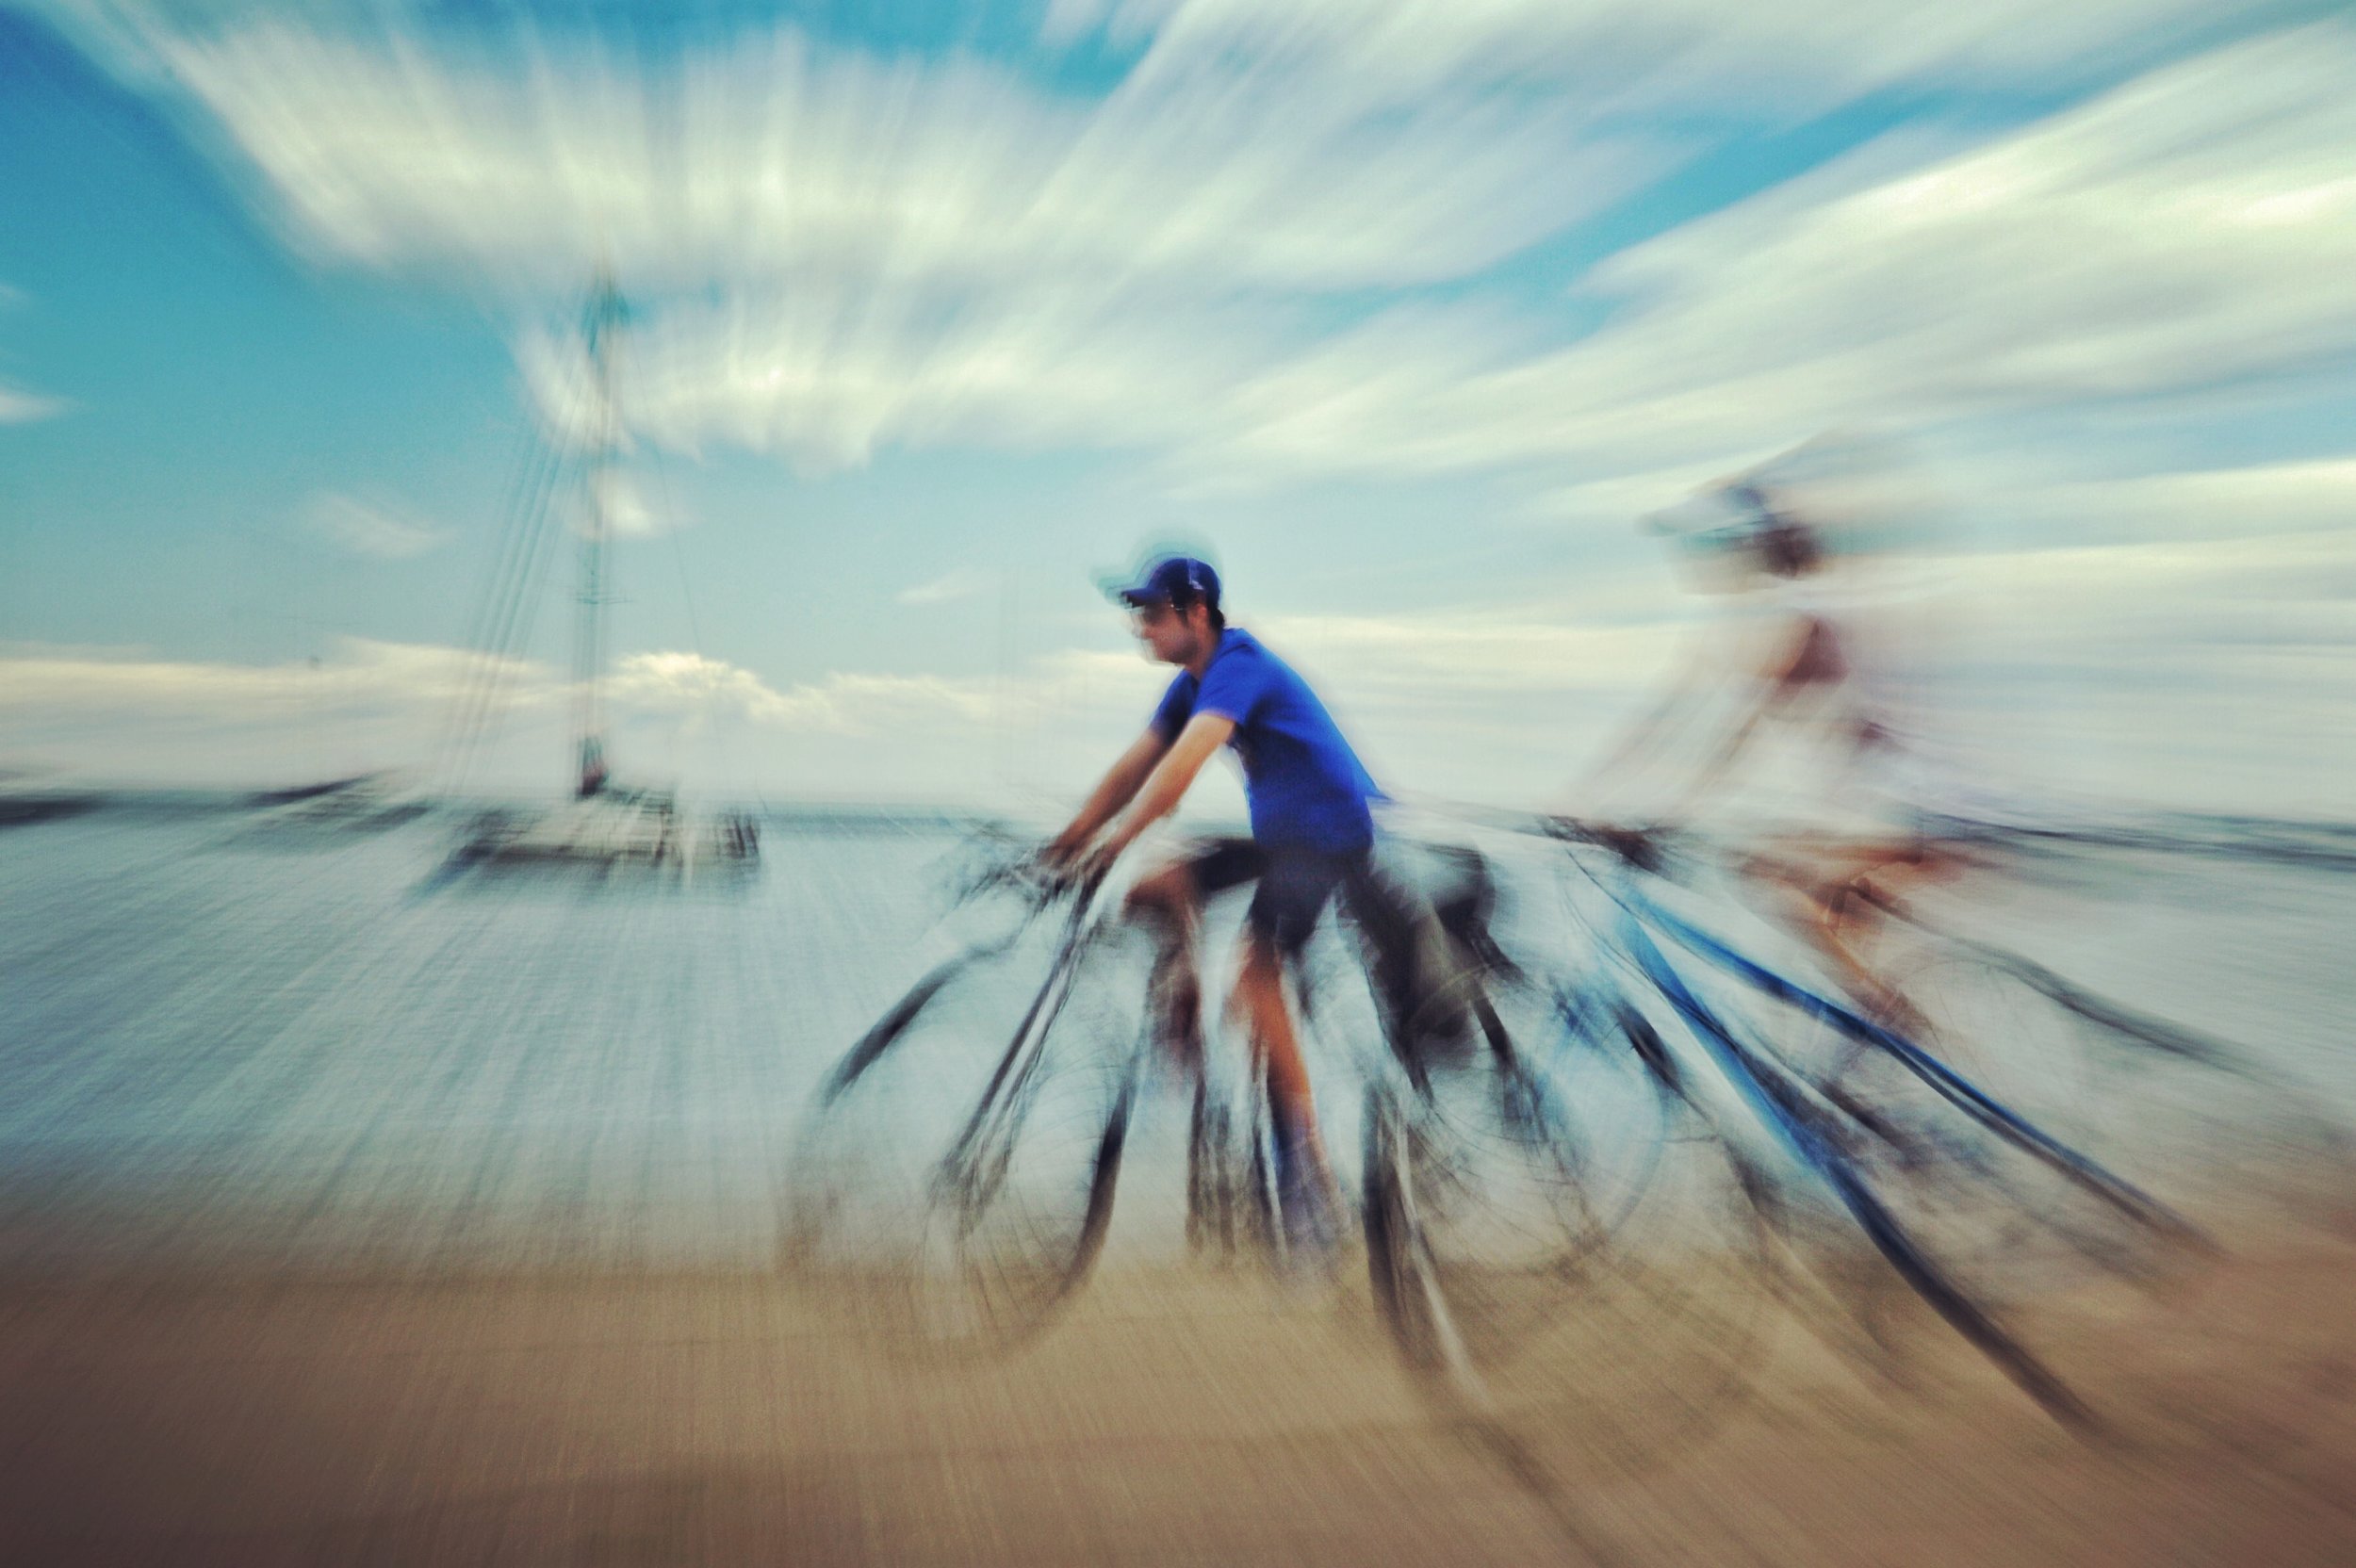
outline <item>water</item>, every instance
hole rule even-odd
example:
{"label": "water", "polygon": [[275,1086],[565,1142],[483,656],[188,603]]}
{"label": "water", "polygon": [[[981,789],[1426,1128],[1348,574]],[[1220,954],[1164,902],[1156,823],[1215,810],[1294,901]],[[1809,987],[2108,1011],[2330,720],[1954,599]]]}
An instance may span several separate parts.
{"label": "water", "polygon": [[[996,917],[984,910],[943,917],[955,871],[972,856],[957,827],[769,824],[759,875],[684,887],[514,876],[431,888],[450,827],[431,818],[376,833],[270,838],[236,815],[97,813],[0,833],[0,1266],[205,1261],[361,1269],[766,1267],[774,1256],[804,1109],[826,1069],[917,975]],[[2057,847],[2001,895],[1949,896],[1946,914],[2139,1005],[2241,1038],[2356,1108],[2346,1028],[2354,878],[2314,865]],[[1121,1222],[1124,1231],[1175,1236],[1179,1106],[1156,1100],[1140,1128]],[[1515,888],[1517,940],[1568,949],[1552,850],[1501,837],[1487,841]],[[1355,1097],[1329,1031],[1319,1086],[1338,1155],[1353,1148]],[[1773,948],[1762,928],[1729,914],[1723,927]],[[1369,1017],[1344,1012],[1334,1028],[1362,1038]]]}
{"label": "water", "polygon": [[432,821],[370,836],[287,843],[245,835],[225,818],[142,821],[99,815],[16,832],[0,846],[11,895],[0,909],[0,1057],[12,1089],[0,1114],[0,1162],[10,1175],[3,1237],[113,1256],[203,1248],[384,1263],[494,1257],[508,1263],[747,1259],[768,1249],[786,1141],[818,1072],[905,984],[941,909],[938,866],[957,842],[944,832],[772,836],[760,877],[681,889],[574,879],[476,878],[423,893],[450,838]]}

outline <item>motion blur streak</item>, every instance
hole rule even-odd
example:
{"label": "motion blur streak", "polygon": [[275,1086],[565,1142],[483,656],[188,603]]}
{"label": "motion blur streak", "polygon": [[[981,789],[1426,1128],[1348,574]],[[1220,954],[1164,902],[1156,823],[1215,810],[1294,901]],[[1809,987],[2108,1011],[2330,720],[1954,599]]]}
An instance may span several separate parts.
{"label": "motion blur streak", "polygon": [[[2344,1],[968,0],[922,7],[556,0],[0,0],[0,1558],[31,1562],[2343,1562],[2355,1560],[2356,1004],[2356,26]],[[1226,616],[1303,674],[1383,792],[1378,846],[1284,980],[1236,988],[1242,899],[1209,904],[1200,992],[1299,1013],[1281,1120],[1242,1017],[1192,1007],[1123,894],[1152,857],[1245,817],[1226,761],[1116,865],[1039,854],[1164,689],[1100,585],[1143,547],[1215,564]]]}

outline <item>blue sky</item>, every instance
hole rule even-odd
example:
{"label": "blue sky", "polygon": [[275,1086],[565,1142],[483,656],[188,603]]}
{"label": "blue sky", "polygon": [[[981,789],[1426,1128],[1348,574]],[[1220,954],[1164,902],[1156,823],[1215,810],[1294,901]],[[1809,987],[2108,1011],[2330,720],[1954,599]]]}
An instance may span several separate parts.
{"label": "blue sky", "polygon": [[[521,455],[564,432],[569,321],[600,262],[631,302],[621,396],[632,443],[612,625],[622,766],[713,792],[1002,800],[1069,795],[1139,721],[1156,685],[1089,584],[1153,538],[1201,539],[1227,568],[1238,616],[1308,666],[1396,788],[1523,803],[1549,796],[1661,668],[1693,608],[1630,520],[1710,477],[1839,426],[1905,436],[1946,498],[1988,631],[1979,674],[2035,783],[2191,804],[2332,809],[2356,711],[2349,541],[2356,525],[2355,21],[2337,4],[2215,8],[2168,0],[1936,6],[1059,0],[983,7],[34,3],[0,11],[0,763],[91,776],[275,779],[430,757]],[[488,773],[521,787],[561,777],[564,611],[556,569]]]}

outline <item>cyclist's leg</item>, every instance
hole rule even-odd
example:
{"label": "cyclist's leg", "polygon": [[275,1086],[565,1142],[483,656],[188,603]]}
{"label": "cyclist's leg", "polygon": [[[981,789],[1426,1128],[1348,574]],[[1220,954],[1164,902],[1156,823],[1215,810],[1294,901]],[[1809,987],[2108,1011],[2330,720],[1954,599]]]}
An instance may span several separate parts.
{"label": "cyclist's leg", "polygon": [[1815,909],[1811,926],[1814,944],[1855,993],[1885,1022],[1912,1032],[1920,1020],[1910,1003],[1871,964],[1870,952],[1881,932],[1881,913],[1860,893],[1879,876],[1895,874],[1920,858],[1915,846],[1904,841],[1858,843],[1830,858],[1821,870],[1819,881],[1806,891]]}
{"label": "cyclist's leg", "polygon": [[1880,993],[1885,1019],[1893,1028],[1930,1044],[1937,1033],[1935,1023],[1887,971],[1887,959],[1874,951],[1907,906],[1907,896],[1920,889],[1956,878],[1981,863],[1965,847],[1925,834],[1907,841],[1896,852],[1861,870],[1844,884],[1832,940],[1862,969],[1873,975]]}
{"label": "cyclist's leg", "polygon": [[1261,854],[1248,840],[1220,840],[1138,878],[1128,894],[1127,906],[1156,937],[1158,950],[1150,986],[1167,1050],[1178,1066],[1199,1070],[1202,1042],[1198,949],[1202,909],[1206,899],[1260,874]]}
{"label": "cyclist's leg", "polygon": [[1900,839],[1843,840],[1808,837],[1778,840],[1746,858],[1742,874],[1775,896],[1787,925],[1821,956],[1845,988],[1868,1013],[1893,1027],[1909,1031],[1917,1021],[1911,1004],[1873,970],[1860,950],[1879,932],[1880,912],[1859,892],[1881,877],[1918,859],[1922,853],[1915,841]]}
{"label": "cyclist's leg", "polygon": [[1309,1085],[1284,986],[1286,967],[1296,965],[1334,894],[1363,863],[1363,856],[1281,848],[1265,851],[1259,883],[1245,921],[1244,956],[1234,998],[1236,1009],[1247,1021],[1273,1096],[1280,1108],[1313,1119]]}
{"label": "cyclist's leg", "polygon": [[1403,888],[1375,872],[1367,885],[1379,897],[1387,884],[1390,895],[1408,913],[1414,940],[1408,951],[1408,994],[1415,1035],[1420,1047],[1444,1053],[1471,1045],[1479,1032],[1474,1016],[1481,1006],[1483,982],[1491,976],[1510,974],[1515,968],[1497,945],[1491,926],[1497,906],[1497,888],[1487,858],[1466,845],[1438,848],[1439,874],[1419,889]]}
{"label": "cyclist's leg", "polygon": [[1269,851],[1247,920],[1243,957],[1233,999],[1234,1007],[1247,1020],[1256,1060],[1268,1088],[1284,1166],[1299,1184],[1298,1196],[1316,1211],[1307,1221],[1330,1234],[1339,1197],[1318,1131],[1312,1087],[1284,987],[1285,969],[1297,961],[1336,890],[1362,861],[1363,857],[1284,849]]}
{"label": "cyclist's leg", "polygon": [[1470,1038],[1463,981],[1468,962],[1477,959],[1466,939],[1486,945],[1486,876],[1466,879],[1443,890],[1440,902],[1407,886],[1369,857],[1343,882],[1342,905],[1359,937],[1362,959],[1370,973],[1394,1051],[1409,1064],[1427,1063],[1436,1049],[1442,1054]]}
{"label": "cyclist's leg", "polygon": [[1284,956],[1270,939],[1256,929],[1247,932],[1234,999],[1235,1006],[1247,1021],[1252,1048],[1279,1118],[1288,1123],[1315,1128],[1313,1093],[1284,989]]}
{"label": "cyclist's leg", "polygon": [[1311,1084],[1284,994],[1284,957],[1269,939],[1256,931],[1248,933],[1233,1004],[1248,1019],[1254,1055],[1266,1086],[1273,1134],[1278,1212],[1288,1242],[1312,1253],[1330,1248],[1337,1235],[1342,1197],[1326,1151],[1317,1117]]}

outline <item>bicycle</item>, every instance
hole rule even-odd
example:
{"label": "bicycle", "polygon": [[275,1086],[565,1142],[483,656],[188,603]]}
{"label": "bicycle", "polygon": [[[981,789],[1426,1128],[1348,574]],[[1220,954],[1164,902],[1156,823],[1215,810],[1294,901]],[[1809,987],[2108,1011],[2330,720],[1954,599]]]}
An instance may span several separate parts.
{"label": "bicycle", "polygon": [[[1817,1253],[1791,1196],[1796,1184],[1833,1201],[1904,1282],[2056,1416],[2085,1425],[2086,1407],[1958,1276],[1947,1228],[1916,1198],[1953,1173],[1919,1181],[1884,1154],[1896,1139],[1842,1109],[1773,1045],[1749,1042],[1654,939],[1656,932],[1727,972],[1745,988],[1896,1060],[1972,1127],[2051,1170],[2119,1223],[2182,1237],[2193,1233],[2168,1210],[2033,1124],[1916,1045],[1780,975],[1653,904],[1630,885],[1611,890],[1624,920],[1587,970],[1547,980],[1502,959],[1475,921],[1445,934],[1458,956],[1466,1040],[1439,1061],[1410,1049],[1401,1030],[1341,1026],[1354,1043],[1333,1054],[1363,1078],[1361,1208],[1372,1295],[1402,1359],[1428,1385],[1474,1413],[1496,1410],[1501,1376],[1515,1400],[1568,1399],[1618,1412],[1668,1403],[1687,1429],[1739,1397],[1764,1322],[1759,1281],[1788,1282],[1768,1252],[1771,1238]],[[866,1321],[934,1349],[1007,1348],[1031,1339],[1087,1280],[1104,1244],[1146,1062],[1157,1049],[1128,947],[1141,940],[1104,887],[1076,890],[1002,1047],[957,1049],[990,1006],[972,1000],[1056,899],[1039,891],[1012,932],[926,974],[840,1062],[818,1096],[796,1184],[795,1252],[807,1259],[847,1241],[843,1263],[882,1287],[860,1298]],[[1208,1074],[1197,1079],[1188,1151],[1188,1233],[1193,1246],[1283,1259],[1268,1114],[1255,1082],[1236,1121]],[[1304,1033],[1324,1040],[1335,1032],[1334,939],[1324,935],[1301,981]],[[843,1153],[913,1139],[941,1152],[861,1162]],[[1818,1258],[1818,1296],[1854,1309],[1849,1286]],[[863,1104],[894,1136],[865,1139],[853,1110]],[[978,1090],[941,1093],[957,1058]],[[1589,1343],[1549,1359],[1531,1350],[1583,1335]],[[1760,1131],[1782,1152],[1781,1168],[1753,1147]],[[1703,1057],[1673,1043],[1679,1024]],[[1600,1372],[1626,1373],[1607,1394]]]}
{"label": "bicycle", "polygon": [[[1839,1304],[1869,1341],[1886,1347],[1887,1296],[1866,1297],[1856,1270],[1827,1265],[1841,1248],[1796,1216],[1831,1207],[1847,1242],[1867,1241],[1885,1270],[2058,1419],[2085,1430],[2106,1426],[2053,1367],[2045,1346],[2063,1341],[2070,1309],[2115,1332],[2117,1305],[2087,1282],[2122,1281],[2149,1297],[2177,1264],[2216,1256],[2208,1232],[2167,1203],[1932,1050],[1770,967],[1655,897],[1619,844],[1604,841],[1616,870],[1601,874],[1574,852],[1571,861],[1610,913],[1590,930],[1675,1020],[1732,1095],[1717,1113],[1730,1142],[1746,1127],[1764,1133],[1770,1159],[1745,1154],[1766,1222],[1789,1242],[1812,1277],[1814,1307]],[[2228,1047],[2097,998],[2020,956],[1954,939],[1939,963],[1971,962],[2036,992],[2050,1014],[2089,1021],[2141,1049],[2253,1086],[2268,1080]],[[2325,1158],[2324,1189],[2347,1202],[2345,1140],[2318,1135],[2304,1152]],[[1950,1021],[1941,1044],[1969,1051],[1969,1035]],[[1768,1004],[1772,1022],[1763,1027],[1745,1004]],[[2301,1111],[2278,1100],[2278,1117],[2305,1122]],[[1927,999],[1953,1021],[1956,1012],[1940,997]],[[1574,827],[1557,835],[1595,842]]]}
{"label": "bicycle", "polygon": [[[926,973],[839,1062],[816,1096],[797,1156],[787,1253],[824,1272],[871,1332],[921,1354],[1014,1349],[1034,1338],[1085,1284],[1103,1249],[1148,1064],[1160,1053],[1137,975],[1147,955],[1112,886],[1060,890],[1001,870],[984,882],[1023,895],[1015,927]],[[1318,935],[1298,978],[1304,1036],[1328,1072],[1354,1072],[1364,1081],[1361,1192],[1369,1276],[1383,1320],[1409,1366],[1463,1388],[1506,1365],[1563,1321],[1623,1330],[1641,1315],[1696,1364],[1663,1374],[1701,1408],[1732,1382],[1759,1315],[1740,1293],[1692,1290],[1691,1269],[1633,1267],[1622,1243],[1639,1214],[1657,1221],[1710,1198],[1739,1221],[1723,1155],[1718,1187],[1693,1181],[1688,1141],[1703,1135],[1652,1059],[1615,1044],[1606,1027],[1501,962],[1465,965],[1453,1001],[1478,1027],[1451,1060],[1428,1062],[1408,1038],[1412,1020],[1377,1023],[1386,991],[1368,974],[1362,1006],[1342,974],[1366,972],[1331,924]],[[1266,1265],[1299,1283],[1303,1277],[1279,1219],[1273,1124],[1263,1083],[1230,1051],[1195,1076],[1187,1144],[1187,1239],[1191,1252]],[[1478,906],[1430,902],[1422,939],[1472,956],[1482,945]],[[1632,1110],[1650,1119],[1609,1136],[1602,1119]],[[1664,1250],[1689,1250],[1692,1235],[1661,1222]],[[1590,1364],[1617,1372],[1644,1360],[1623,1351]],[[1560,1302],[1575,1285],[1588,1310],[1566,1315]],[[1039,917],[1069,896],[1051,937]]]}
{"label": "bicycle", "polygon": [[[2050,1133],[2075,1147],[2102,1150],[2105,1164],[2150,1183],[2165,1177],[2177,1209],[2200,1215],[2208,1229],[2246,1236],[2253,1226],[2305,1231],[2345,1223],[2356,1190],[2356,1157],[2344,1121],[2319,1109],[2330,1096],[2271,1065],[2247,1045],[2111,998],[2008,946],[1966,935],[1926,915],[1919,905],[1863,883],[1849,891],[1882,918],[1877,966],[1888,990],[1912,1017],[1906,1030]],[[1873,1102],[1905,1095],[1915,1080],[1890,1056],[1839,1037],[1807,1068],[1823,1087],[1868,1117],[1898,1117],[1898,1107]],[[2032,867],[2007,864],[2013,836],[1983,825],[1951,821],[1943,830],[1970,847],[1963,865],[2016,881]],[[2028,833],[2038,871],[2050,866],[2048,836]],[[1753,889],[1746,875],[1729,881],[1738,899]]]}

